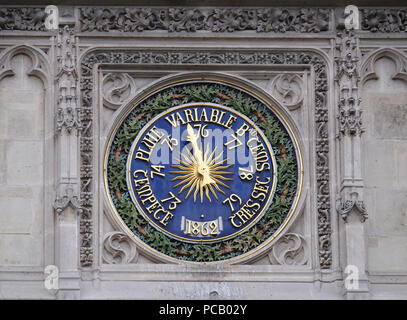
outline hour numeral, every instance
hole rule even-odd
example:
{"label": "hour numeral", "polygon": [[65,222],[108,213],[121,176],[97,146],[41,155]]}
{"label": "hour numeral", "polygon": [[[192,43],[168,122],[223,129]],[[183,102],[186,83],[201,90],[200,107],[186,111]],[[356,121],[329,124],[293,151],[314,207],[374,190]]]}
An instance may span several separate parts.
{"label": "hour numeral", "polygon": [[250,166],[250,169],[239,168],[239,177],[243,180],[249,180],[249,181],[253,179],[253,166]]}
{"label": "hour numeral", "polygon": [[173,151],[173,147],[178,146],[178,144],[179,144],[177,139],[175,138],[171,138],[171,135],[168,135],[166,138],[161,141],[161,144],[167,143],[167,146],[168,144],[170,151],[171,149],[171,153]]}
{"label": "hour numeral", "polygon": [[170,196],[169,198],[163,199],[162,198],[161,202],[171,201],[169,200],[175,200],[170,203],[169,208],[171,210],[175,210],[178,204],[181,203],[181,200],[175,196],[172,192],[169,192]]}
{"label": "hour numeral", "polygon": [[198,135],[199,135],[204,138],[206,138],[210,135],[209,134],[208,130],[205,129],[207,126],[208,125],[196,124],[193,126],[198,128]]}
{"label": "hour numeral", "polygon": [[231,150],[240,146],[243,144],[239,139],[238,137],[237,137],[233,134],[231,134],[232,140],[229,141],[224,144],[226,146],[227,146],[232,143],[235,142],[235,145],[228,147],[229,150]]}
{"label": "hour numeral", "polygon": [[236,202],[239,201],[239,205],[243,204],[242,203],[242,199],[239,196],[235,194],[232,194],[221,203],[225,204],[227,202],[229,203],[232,213],[234,210],[234,206],[233,208],[232,202]]}
{"label": "hour numeral", "polygon": [[163,169],[166,167],[162,165],[151,165],[152,170],[151,171],[150,173],[151,179],[154,179],[154,175],[158,175],[164,177],[165,177],[165,174],[163,173],[161,173],[161,169]]}

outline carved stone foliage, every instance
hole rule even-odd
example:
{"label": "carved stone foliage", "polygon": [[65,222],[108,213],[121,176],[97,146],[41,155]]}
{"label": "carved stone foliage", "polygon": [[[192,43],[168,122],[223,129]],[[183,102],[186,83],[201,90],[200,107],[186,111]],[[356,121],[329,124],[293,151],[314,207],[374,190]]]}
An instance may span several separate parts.
{"label": "carved stone foliage", "polygon": [[367,30],[371,32],[384,32],[388,33],[395,32],[407,32],[407,9],[403,8],[385,9],[368,8],[366,9],[361,9],[361,26],[362,30]]}
{"label": "carved stone foliage", "polygon": [[0,31],[5,30],[13,30],[36,31],[45,31],[45,27],[44,22],[47,15],[46,14],[43,8],[25,7],[27,8],[0,8]]}
{"label": "carved stone foliage", "polygon": [[299,75],[295,74],[288,74],[284,73],[279,75],[274,78],[271,84],[271,88],[273,95],[283,103],[287,107],[291,110],[295,110],[301,106],[303,101],[303,80]]}
{"label": "carved stone foliage", "polygon": [[104,106],[109,108],[115,110],[128,100],[134,95],[136,88],[135,83],[133,79],[129,74],[125,73],[109,73],[103,77],[103,82],[102,86],[103,102]]}
{"label": "carved stone foliage", "polygon": [[307,264],[308,259],[309,255],[308,248],[305,239],[301,235],[294,233],[287,233],[278,240],[274,245],[271,251],[268,256],[272,264],[287,265],[303,265]]}
{"label": "carved stone foliage", "polygon": [[[202,51],[127,50],[104,50],[92,51],[83,57],[81,64],[81,117],[82,125],[85,129],[81,133],[81,167],[92,165],[92,158],[93,142],[92,137],[93,77],[92,73],[93,67],[96,63],[119,64],[199,64],[247,64],[294,65],[298,64],[311,66],[315,73],[315,102],[316,142],[317,197],[318,227],[320,265],[321,269],[330,269],[332,262],[331,233],[330,211],[329,164],[328,109],[326,104],[328,87],[326,62],[320,55],[312,51],[293,51],[289,52],[271,51],[254,52],[245,50],[237,51],[212,51],[208,50]],[[83,202],[83,209],[89,219],[92,215],[92,184],[93,174],[81,178],[81,198]]]}
{"label": "carved stone foliage", "polygon": [[206,9],[184,8],[138,8],[130,7],[128,8],[80,8],[81,31],[104,31],[139,32],[149,30],[162,30],[170,32],[178,32],[182,31],[191,32],[202,30],[217,32],[230,32],[252,30],[258,32],[287,32],[291,31],[305,33],[316,33],[330,30],[331,9],[316,8],[298,9],[276,8],[249,9],[225,8]]}
{"label": "carved stone foliage", "polygon": [[359,195],[357,192],[354,192],[350,193],[350,197],[347,199],[342,199],[337,206],[337,210],[345,222],[347,222],[347,219],[349,215],[350,215],[352,211],[359,213],[361,222],[364,222],[368,217],[368,215],[366,209],[362,200],[359,200]]}
{"label": "carved stone foliage", "polygon": [[354,30],[344,30],[338,34],[336,47],[338,54],[335,58],[336,66],[336,80],[339,85],[339,113],[338,117],[339,121],[339,131],[340,135],[348,135],[352,136],[357,135],[361,135],[364,131],[362,124],[362,112],[360,107],[359,84],[360,80],[359,71],[359,56],[357,50],[357,45]]}
{"label": "carved stone foliage", "polygon": [[104,248],[103,253],[103,262],[110,264],[127,264],[136,261],[138,257],[138,253],[134,241],[130,239],[127,235],[121,232],[113,231],[114,232],[107,233],[104,237],[103,244]]}
{"label": "carved stone foliage", "polygon": [[75,39],[73,27],[65,26],[63,28],[59,29],[56,48],[57,54],[57,68],[56,77],[58,92],[57,102],[58,106],[56,116],[56,128],[58,132],[61,132],[64,127],[69,133],[73,128],[80,129],[80,125],[79,112],[77,106],[77,86],[78,78],[76,70]]}

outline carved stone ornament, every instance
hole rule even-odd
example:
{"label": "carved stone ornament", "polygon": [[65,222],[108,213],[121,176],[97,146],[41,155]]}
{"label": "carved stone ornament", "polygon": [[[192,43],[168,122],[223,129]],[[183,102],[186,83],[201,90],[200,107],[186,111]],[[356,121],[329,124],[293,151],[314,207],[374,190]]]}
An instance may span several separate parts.
{"label": "carved stone ornament", "polygon": [[103,81],[102,87],[103,95],[103,102],[104,106],[114,110],[118,109],[120,106],[130,99],[134,95],[136,90],[136,86],[133,78],[129,74],[125,73],[109,73],[104,76]]}
{"label": "carved stone ornament", "polygon": [[35,31],[45,31],[45,27],[44,22],[47,15],[45,12],[44,8],[27,7],[25,8],[0,8],[0,31],[5,30],[12,30]]}
{"label": "carved stone ornament", "polygon": [[244,31],[251,30],[257,32],[269,32],[282,33],[291,31],[305,33],[317,33],[330,30],[331,9],[310,8],[298,9],[276,8],[249,9],[227,8],[206,9],[202,8],[138,8],[134,7],[122,8],[99,8],[80,8],[80,28],[81,32],[90,31],[108,32],[112,31],[129,32],[138,32],[156,30],[162,30],[170,32],[194,32],[198,31],[227,32]]}
{"label": "carved stone ornament", "polygon": [[[193,64],[197,65],[216,64],[259,64],[280,65],[284,64],[293,65],[312,65],[315,73],[315,99],[316,147],[317,194],[318,230],[320,261],[320,268],[329,269],[332,263],[331,232],[330,212],[329,163],[328,111],[326,103],[328,86],[326,62],[323,57],[314,51],[293,52],[271,51],[254,52],[249,50],[234,51],[208,50],[201,51],[161,50],[110,50],[106,49],[90,51],[82,58],[80,83],[81,91],[81,118],[83,129],[80,140],[81,166],[87,166],[92,165],[93,142],[92,119],[93,97],[93,67],[96,63],[121,64]],[[88,218],[92,218],[93,197],[92,186],[93,174],[81,179],[81,199],[83,199],[83,209]],[[89,31],[97,24],[88,19],[93,19],[94,9],[90,9],[87,11]],[[104,14],[100,12],[99,20],[105,19],[107,25],[112,21],[118,21],[117,19],[103,18]],[[110,29],[106,25],[106,30]],[[106,15],[110,14],[108,10]]]}
{"label": "carved stone ornament", "polygon": [[360,135],[365,131],[362,124],[362,111],[360,107],[361,101],[359,91],[360,76],[359,75],[359,56],[357,51],[357,47],[355,35],[355,31],[351,30],[344,30],[338,33],[336,49],[337,48],[338,55],[335,59],[336,65],[336,80],[339,85],[339,110],[338,119],[340,136],[347,135],[351,136]]}
{"label": "carved stone ornament", "polygon": [[79,115],[79,110],[77,107],[77,86],[78,78],[76,69],[75,39],[73,27],[65,26],[59,29],[56,48],[57,54],[57,70],[56,77],[58,92],[57,102],[58,106],[56,114],[56,126],[57,132],[61,132],[64,127],[69,134],[73,128],[80,129],[81,127]]}
{"label": "carved stone ornament", "polygon": [[290,110],[295,110],[302,106],[303,98],[303,80],[299,75],[295,74],[288,74],[284,73],[279,75],[274,78],[271,84],[271,89],[274,96],[278,99]]}
{"label": "carved stone ornament", "polygon": [[382,48],[370,53],[370,54],[363,63],[361,67],[361,81],[365,82],[369,80],[376,80],[380,77],[376,74],[375,66],[377,61],[382,58],[385,57],[393,61],[396,69],[394,74],[390,77],[394,80],[398,80],[396,79],[407,81],[407,56],[400,51],[392,48]]}
{"label": "carved stone ornament", "polygon": [[66,185],[63,190],[63,194],[62,192],[61,195],[57,195],[54,204],[54,208],[56,212],[56,213],[61,214],[67,207],[71,206],[75,209],[76,209],[78,214],[82,213],[82,211],[80,201],[78,197],[74,192],[74,188],[70,185]]}
{"label": "carved stone ornament", "polygon": [[307,264],[309,254],[307,245],[305,239],[301,235],[294,233],[287,233],[278,240],[274,245],[271,251],[268,256],[272,264],[287,265],[303,265]]}
{"label": "carved stone ornament", "polygon": [[103,243],[104,247],[103,254],[103,259],[105,263],[112,264],[127,264],[136,261],[138,257],[138,253],[134,241],[125,234],[121,232],[113,231],[114,232],[107,233],[104,237]]}
{"label": "carved stone ornament", "polygon": [[43,51],[31,46],[25,45],[18,45],[5,50],[1,52],[0,65],[0,81],[3,77],[15,75],[14,69],[12,63],[14,57],[19,54],[23,54],[29,57],[31,61],[30,68],[26,71],[27,75],[36,76],[46,82],[48,79],[49,70],[47,61],[47,57]]}
{"label": "carved stone ornament", "polygon": [[359,200],[359,195],[357,192],[354,192],[350,193],[350,199],[342,199],[337,206],[337,210],[339,214],[340,214],[346,224],[348,216],[353,212],[353,211],[359,213],[361,222],[364,222],[368,217],[368,215],[366,209],[362,200]]}
{"label": "carved stone ornament", "polygon": [[361,20],[362,30],[366,30],[372,32],[384,32],[388,33],[395,32],[407,32],[407,9],[403,8],[385,9],[367,8],[365,9],[361,9]]}

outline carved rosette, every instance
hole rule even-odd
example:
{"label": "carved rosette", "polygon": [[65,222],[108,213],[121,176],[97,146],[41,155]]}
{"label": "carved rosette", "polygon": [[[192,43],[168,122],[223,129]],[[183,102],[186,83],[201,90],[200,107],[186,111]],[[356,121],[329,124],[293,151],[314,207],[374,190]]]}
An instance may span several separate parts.
{"label": "carved rosette", "polygon": [[271,90],[274,96],[278,99],[290,110],[295,110],[302,106],[303,98],[303,80],[299,75],[295,74],[289,74],[285,73],[279,75],[274,78],[271,84]]}
{"label": "carved rosette", "polygon": [[103,253],[103,262],[110,264],[126,264],[137,261],[138,253],[134,241],[125,234],[121,232],[114,231],[107,233],[104,237],[103,244],[104,248]]}
{"label": "carved rosette", "polygon": [[104,106],[113,110],[117,109],[134,95],[136,90],[136,86],[133,78],[129,74],[125,73],[109,73],[104,76],[102,86],[103,102]]}
{"label": "carved rosette", "polygon": [[274,245],[271,251],[268,256],[272,264],[287,265],[303,265],[307,264],[309,256],[308,248],[305,239],[301,235],[294,233],[287,233],[278,240]]}
{"label": "carved rosette", "polygon": [[[315,73],[315,87],[316,143],[317,195],[318,230],[320,261],[320,268],[325,269],[330,269],[332,261],[330,210],[329,165],[328,111],[326,103],[328,86],[326,62],[322,57],[314,52],[265,52],[235,51],[231,52],[225,51],[173,51],[123,50],[104,50],[90,52],[82,58],[81,67],[81,117],[82,125],[85,129],[81,133],[81,166],[92,164],[92,152],[93,148],[92,135],[93,77],[92,73],[93,67],[96,63],[145,64],[265,64],[275,65],[292,64],[311,65]],[[84,214],[91,218],[93,201],[91,188],[93,176],[88,176],[81,179],[81,198],[83,202]],[[81,262],[88,262],[85,258]]]}
{"label": "carved rosette", "polygon": [[192,32],[201,31],[224,32],[249,31],[282,33],[286,32],[317,33],[330,30],[331,9],[311,8],[298,9],[278,8],[249,9],[231,8],[218,8],[212,9],[198,8],[137,8],[133,7],[125,8],[98,8],[80,8],[80,30],[84,32],[89,31],[108,32],[112,31],[129,32],[138,32],[156,30],[162,30],[170,32]]}

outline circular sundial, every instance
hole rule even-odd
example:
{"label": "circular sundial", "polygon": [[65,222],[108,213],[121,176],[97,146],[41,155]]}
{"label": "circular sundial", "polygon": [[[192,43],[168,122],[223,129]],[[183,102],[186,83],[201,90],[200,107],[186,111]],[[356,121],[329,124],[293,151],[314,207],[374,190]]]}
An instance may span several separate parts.
{"label": "circular sundial", "polygon": [[275,105],[262,94],[260,89],[250,89],[229,79],[223,80],[216,76],[206,77],[179,79],[141,92],[128,106],[124,107],[116,121],[107,143],[104,161],[104,181],[109,211],[117,227],[134,239],[140,249],[154,259],[169,262],[211,263],[232,262],[251,259],[267,251],[277,237],[285,232],[297,208],[302,187],[303,171],[302,160],[299,144],[289,123]]}
{"label": "circular sundial", "polygon": [[271,201],[276,184],[276,161],[271,147],[262,133],[252,121],[245,116],[225,106],[209,103],[191,103],[172,108],[160,114],[146,124],[132,144],[127,161],[127,183],[132,201],[146,220],[155,228],[174,238],[190,242],[214,242],[231,238],[244,231],[261,218]]}

